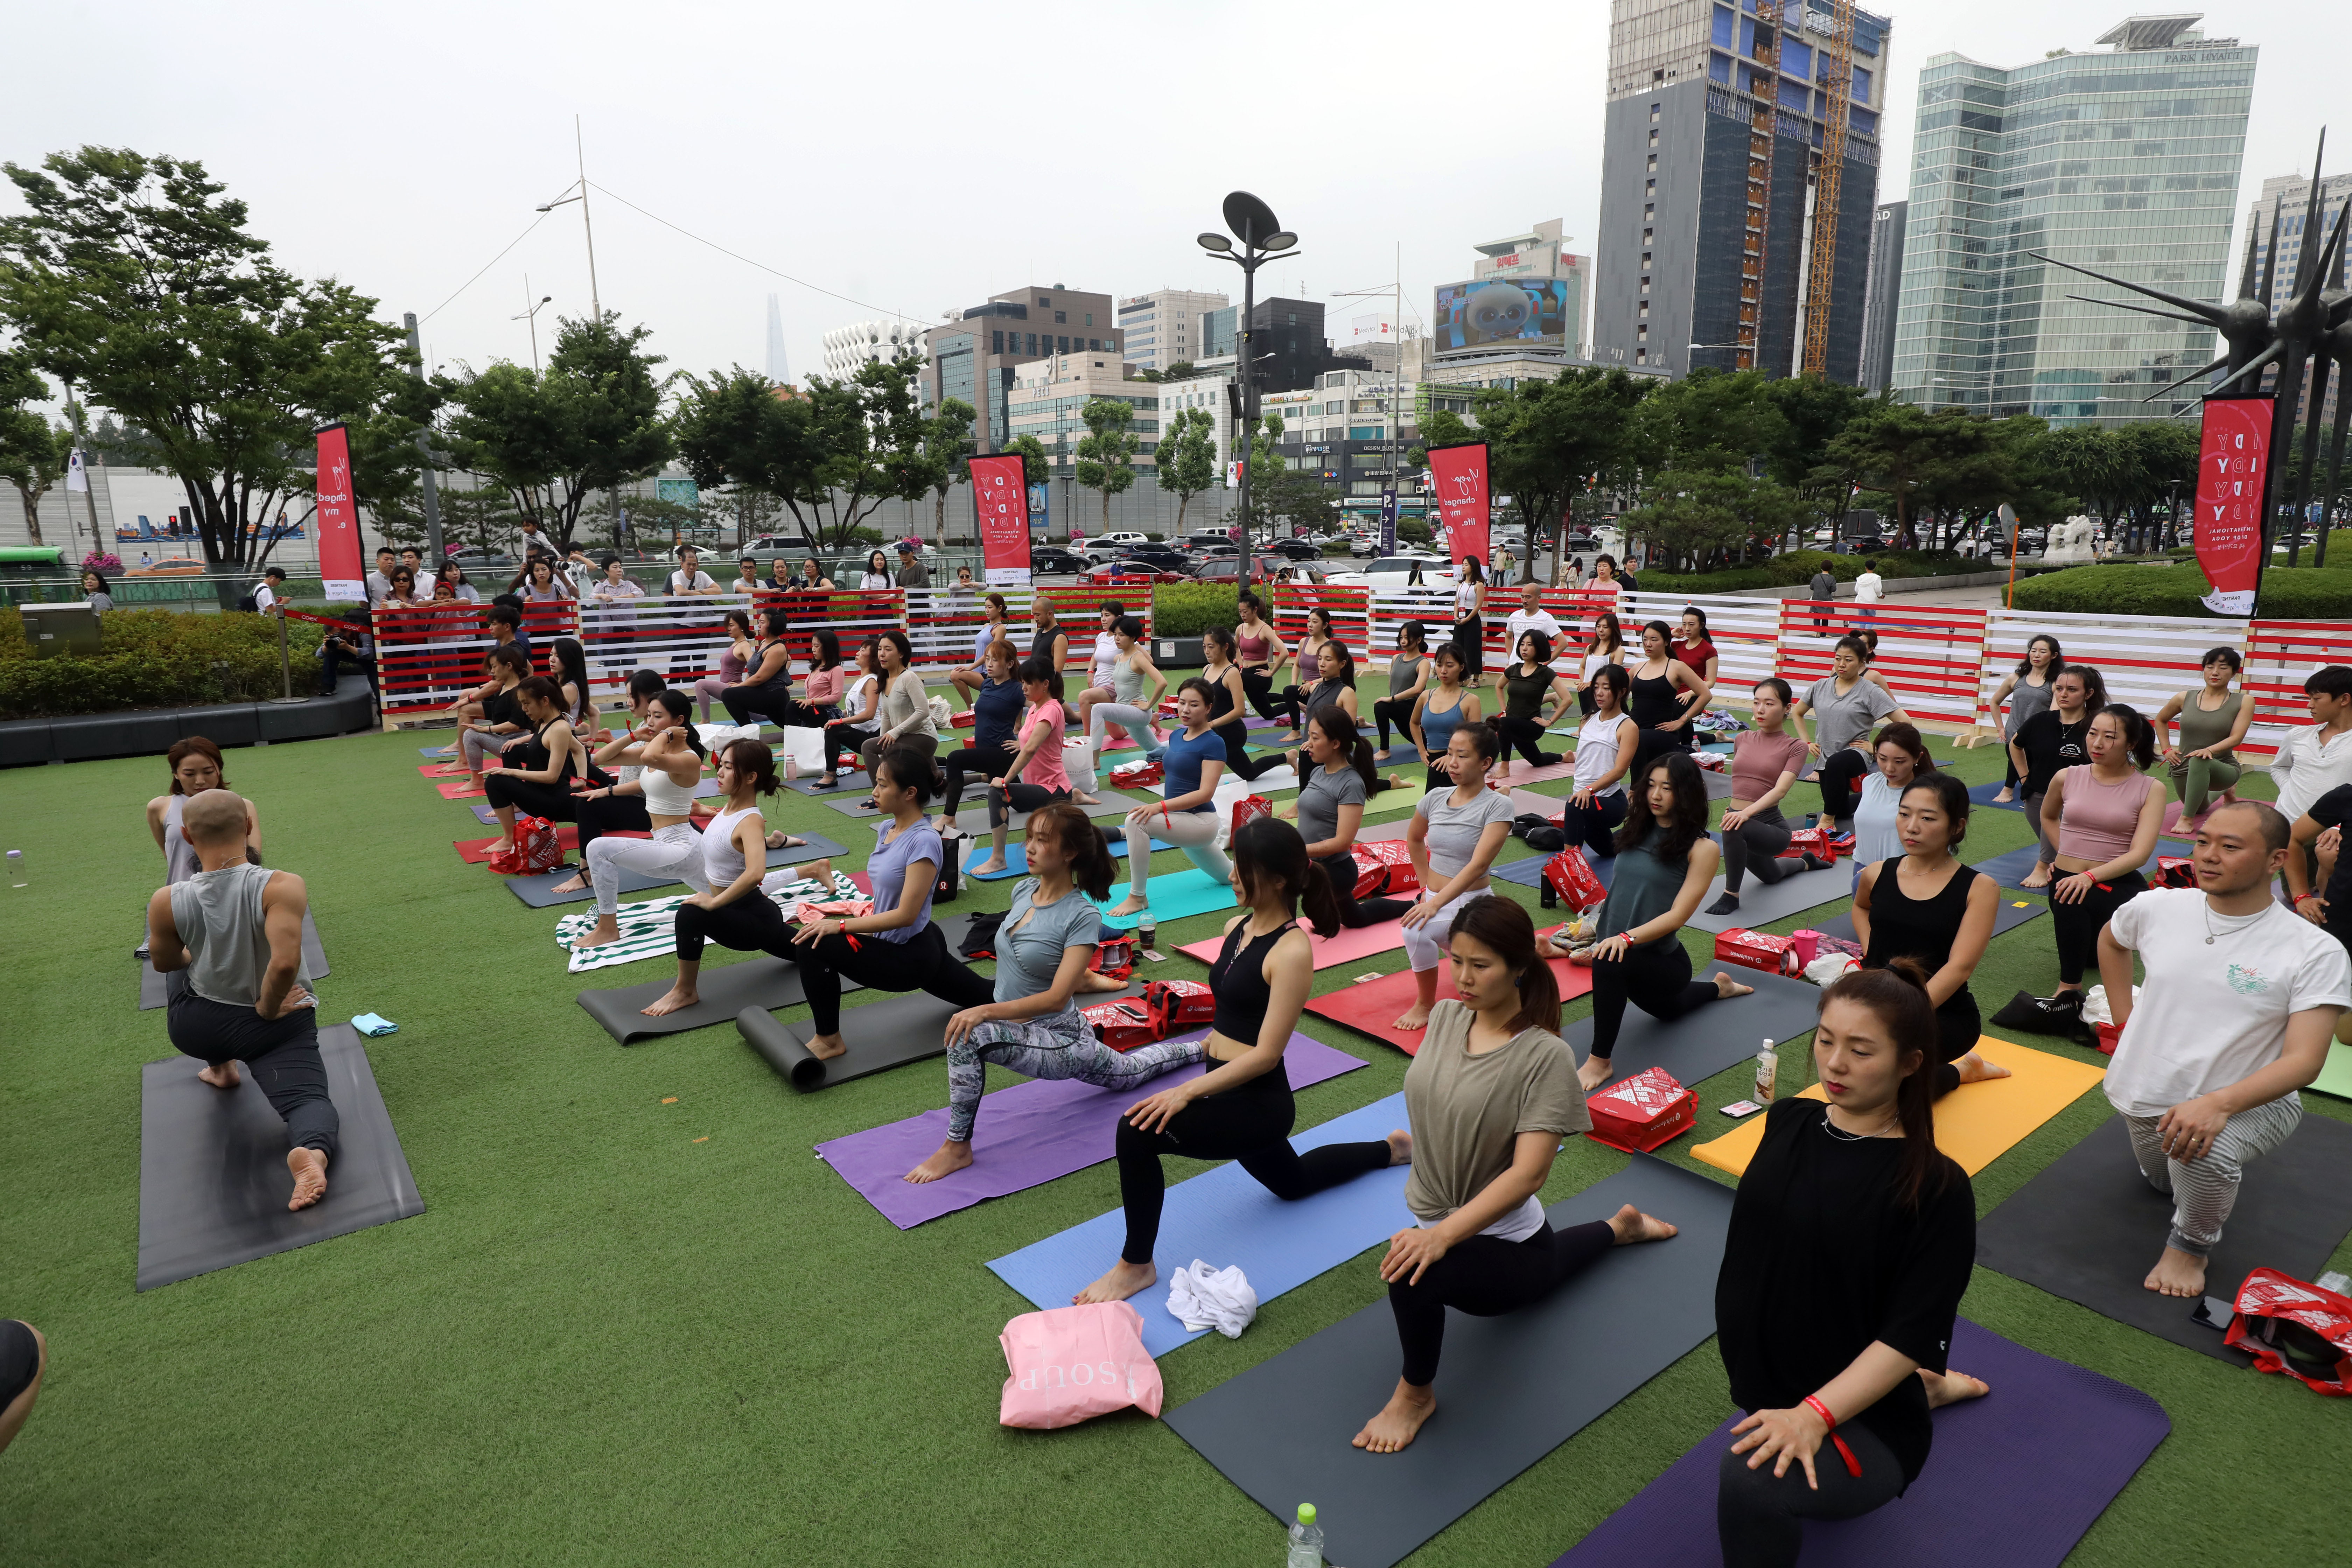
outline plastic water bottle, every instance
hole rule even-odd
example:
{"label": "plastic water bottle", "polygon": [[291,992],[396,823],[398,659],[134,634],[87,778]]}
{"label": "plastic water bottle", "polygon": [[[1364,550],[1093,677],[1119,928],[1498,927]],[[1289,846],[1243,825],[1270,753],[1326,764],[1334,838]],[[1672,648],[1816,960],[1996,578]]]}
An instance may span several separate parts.
{"label": "plastic water bottle", "polygon": [[1756,1059],[1756,1074],[1753,1098],[1761,1105],[1770,1105],[1776,1096],[1778,1060],[1773,1042],[1766,1039]]}
{"label": "plastic water bottle", "polygon": [[1318,1510],[1312,1503],[1303,1503],[1297,1508],[1297,1521],[1289,1529],[1285,1568],[1324,1568],[1323,1534],[1317,1522]]}
{"label": "plastic water bottle", "polygon": [[17,849],[11,849],[5,852],[11,888],[22,889],[27,886],[24,864],[23,852]]}

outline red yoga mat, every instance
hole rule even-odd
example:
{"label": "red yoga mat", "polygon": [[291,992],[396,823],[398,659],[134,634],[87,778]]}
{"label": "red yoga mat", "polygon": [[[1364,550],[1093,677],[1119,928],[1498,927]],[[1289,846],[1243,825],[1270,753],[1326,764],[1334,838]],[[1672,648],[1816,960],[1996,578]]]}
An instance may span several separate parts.
{"label": "red yoga mat", "polygon": [[[1408,969],[1370,982],[1349,985],[1307,1001],[1306,1010],[1390,1044],[1409,1056],[1416,1055],[1422,1034],[1400,1032],[1391,1027],[1391,1021],[1412,1006],[1417,991],[1413,973]],[[1549,961],[1565,1002],[1588,994],[1591,984],[1591,969],[1557,959]],[[1436,998],[1458,998],[1446,966],[1440,966]]]}
{"label": "red yoga mat", "polygon": [[[1314,953],[1314,967],[1318,970],[1359,961],[1397,950],[1403,944],[1402,921],[1393,920],[1368,927],[1342,930],[1328,940],[1308,932]],[[1181,945],[1178,950],[1213,966],[1221,952],[1224,937],[1221,936]]]}

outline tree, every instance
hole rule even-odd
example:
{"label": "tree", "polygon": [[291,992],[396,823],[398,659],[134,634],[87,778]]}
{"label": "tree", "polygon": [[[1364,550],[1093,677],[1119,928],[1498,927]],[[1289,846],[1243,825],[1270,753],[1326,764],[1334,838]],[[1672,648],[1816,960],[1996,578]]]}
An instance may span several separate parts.
{"label": "tree", "polygon": [[1898,533],[1908,525],[1916,493],[1939,453],[1943,441],[1934,424],[1937,419],[1968,417],[1959,411],[1934,416],[1889,395],[1878,399],[1851,421],[1827,444],[1824,480],[1843,489],[1856,484],[1885,494],[1895,511]]}
{"label": "tree", "polygon": [[[469,544],[485,552],[507,552],[518,542],[521,514],[516,510],[510,495],[501,487],[445,485],[437,489],[437,503],[445,548],[452,549]],[[373,508],[372,518],[383,539],[396,549],[412,545],[423,550],[428,542],[422,511],[411,500],[404,498]],[[429,584],[420,584],[420,592],[429,593]]]}
{"label": "tree", "polygon": [[1155,456],[1160,489],[1179,495],[1179,510],[1175,521],[1175,533],[1182,535],[1185,510],[1192,496],[1209,489],[1215,479],[1214,418],[1205,409],[1192,408],[1176,411],[1164,424]]}
{"label": "tree", "polygon": [[943,542],[946,537],[945,510],[948,494],[953,484],[969,480],[965,460],[973,450],[972,429],[978,411],[960,399],[944,398],[937,414],[928,423],[922,438],[926,455],[934,465],[931,489],[935,498],[935,536]]}
{"label": "tree", "polygon": [[1192,362],[1180,360],[1167,367],[1158,378],[1164,381],[1176,381],[1188,378],[1194,374],[1195,368]]}
{"label": "tree", "polygon": [[[14,328],[31,363],[120,415],[184,487],[208,564],[257,567],[278,537],[257,524],[315,497],[315,428],[334,420],[349,426],[357,499],[370,507],[402,499],[413,486],[420,457],[414,439],[433,410],[434,390],[406,373],[413,361],[401,329],[374,316],[377,302],[331,280],[302,281],[275,265],[267,242],[247,231],[247,209],[194,162],[88,145],[46,158],[40,170],[2,164],[26,211],[0,221],[0,320]],[[236,590],[224,579],[225,604]]]}
{"label": "tree", "polygon": [[1114,396],[1097,396],[1087,401],[1079,415],[1090,433],[1076,444],[1076,477],[1081,484],[1097,490],[1102,498],[1103,528],[1108,530],[1110,497],[1130,489],[1135,479],[1133,461],[1141,443],[1130,427],[1136,411],[1129,402]]}
{"label": "tree", "polygon": [[1738,468],[1705,468],[1664,471],[1644,481],[1645,505],[1620,520],[1627,533],[1664,547],[1676,562],[1748,542],[1776,541],[1795,526],[1803,512],[1795,492],[1773,481],[1752,478]]}
{"label": "tree", "polygon": [[1643,468],[1650,470],[1722,471],[1746,468],[1788,439],[1787,422],[1769,395],[1770,383],[1759,372],[1701,368],[1685,378],[1654,388],[1633,417],[1631,437]]}
{"label": "tree", "polygon": [[1766,397],[1782,420],[1781,435],[1765,448],[1764,476],[1793,490],[1811,519],[1835,527],[1848,508],[1848,483],[1829,466],[1828,447],[1841,430],[1872,403],[1872,395],[1858,386],[1815,374],[1774,379],[1766,385]]}
{"label": "tree", "polygon": [[922,357],[909,353],[891,362],[867,361],[846,379],[813,376],[803,397],[776,401],[775,412],[762,424],[759,484],[782,501],[814,554],[843,550],[857,542],[856,531],[886,499],[919,500],[930,489],[935,473],[926,448],[931,424],[919,402]]}
{"label": "tree", "polygon": [[774,389],[768,378],[737,364],[729,372],[683,377],[687,390],[671,420],[679,459],[701,492],[719,492],[736,517],[738,547],[755,533],[765,531],[765,522],[780,510],[780,503],[765,487],[768,456],[764,445],[771,423],[780,417]]}
{"label": "tree", "polygon": [[67,472],[72,443],[70,429],[52,426],[48,419],[22,405],[47,397],[49,390],[25,355],[0,353],[0,477],[8,480],[18,491],[31,543],[44,544],[38,516],[39,500]]}
{"label": "tree", "polygon": [[1024,483],[1032,485],[1045,484],[1052,478],[1051,460],[1040,439],[1033,435],[1024,435],[1011,438],[1002,449],[1003,455],[1019,455],[1023,459]]}
{"label": "tree", "polygon": [[[1626,466],[1634,417],[1651,389],[1618,368],[1566,371],[1555,381],[1528,380],[1512,388],[1482,387],[1472,397],[1474,426],[1451,410],[1438,409],[1423,420],[1422,434],[1427,445],[1446,446],[1484,439],[1489,447],[1490,486],[1494,493],[1509,495],[1530,540],[1525,571],[1529,581],[1535,576],[1535,540],[1540,531],[1564,522],[1572,498],[1582,494],[1597,477],[1613,474]],[[1564,528],[1555,534],[1553,576],[1556,581],[1561,566]],[[1425,461],[1425,448],[1410,455],[1415,464]]]}

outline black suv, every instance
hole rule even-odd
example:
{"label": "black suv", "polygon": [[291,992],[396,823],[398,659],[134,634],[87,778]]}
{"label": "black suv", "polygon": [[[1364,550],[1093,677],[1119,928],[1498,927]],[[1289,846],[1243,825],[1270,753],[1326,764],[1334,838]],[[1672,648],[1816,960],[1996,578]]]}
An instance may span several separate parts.
{"label": "black suv", "polygon": [[1031,569],[1034,574],[1067,574],[1083,573],[1089,563],[1086,559],[1061,546],[1033,544],[1031,550]]}

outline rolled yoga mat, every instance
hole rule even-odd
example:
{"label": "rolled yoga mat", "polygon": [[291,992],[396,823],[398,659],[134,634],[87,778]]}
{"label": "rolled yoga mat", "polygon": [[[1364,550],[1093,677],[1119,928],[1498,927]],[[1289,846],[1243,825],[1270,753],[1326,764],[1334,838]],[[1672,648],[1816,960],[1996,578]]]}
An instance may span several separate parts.
{"label": "rolled yoga mat", "polygon": [[[167,1007],[170,994],[170,975],[155,970],[148,958],[141,957],[140,1011]],[[301,936],[303,966],[313,980],[328,977],[331,972],[310,910],[305,909]]]}
{"label": "rolled yoga mat", "polygon": [[[2252,1358],[2222,1343],[2229,1315],[2223,1311],[2215,1329],[2195,1320],[2200,1302],[2148,1291],[2142,1284],[2165,1246],[2174,1204],[2142,1177],[2133,1159],[2126,1121],[2116,1114],[2053,1162],[1978,1223],[1978,1263],[2191,1350],[2244,1367]],[[2264,1265],[2305,1280],[2315,1279],[2352,1226],[2352,1125],[2307,1112],[2294,1133],[2277,1150],[2248,1164],[2232,1214],[2208,1264],[2206,1295],[2230,1302],[2251,1268]]]}
{"label": "rolled yoga mat", "polygon": [[[944,1030],[958,1006],[922,991],[886,994],[867,1005],[842,1009],[840,1028],[846,1048],[843,1056],[818,1059],[806,1047],[814,1027],[809,1019],[785,1024],[762,1008],[746,1008],[735,1019],[740,1037],[797,1090],[806,1092],[945,1054]],[[1141,995],[1141,985],[1132,984],[1118,992],[1088,995],[1087,1005]]]}
{"label": "rolled yoga mat", "polygon": [[[1855,1520],[1804,1522],[1804,1568],[2056,1568],[2171,1430],[2168,1416],[2154,1399],[2134,1387],[2033,1352],[1961,1318],[1956,1327],[1948,1364],[1987,1382],[1993,1393],[1939,1409],[1933,1415],[1934,1444],[1922,1473],[1901,1498]],[[1555,1563],[1552,1568],[1717,1568],[1723,1562],[1717,1529],[1717,1470],[1742,1415],[1735,1414]]]}
{"label": "rolled yoga mat", "polygon": [[[948,1112],[943,1109],[816,1145],[816,1153],[892,1223],[903,1230],[980,1202],[1024,1190],[1112,1158],[1117,1125],[1128,1108],[1149,1095],[1203,1075],[1208,1064],[1192,1064],[1125,1089],[1111,1090],[1075,1080],[1021,1081],[984,1096],[974,1128],[971,1166],[933,1183],[916,1184],[903,1179],[908,1171],[938,1150],[946,1134]],[[1295,1033],[1284,1052],[1284,1065],[1293,1089],[1303,1089],[1368,1065],[1359,1058]]]}
{"label": "rolled yoga mat", "polygon": [[[620,1045],[629,1046],[643,1040],[730,1022],[746,1009],[785,1007],[807,1001],[797,963],[761,953],[754,953],[723,966],[704,965],[698,977],[697,991],[700,999],[694,1006],[657,1016],[646,1016],[641,1010],[670,990],[676,974],[638,985],[611,990],[582,990],[575,999]],[[844,994],[863,988],[845,976],[840,984]]]}
{"label": "rolled yoga mat", "polygon": [[1318,1504],[1329,1560],[1357,1568],[1390,1568],[1715,1332],[1714,1289],[1734,1196],[1730,1186],[1646,1156],[1635,1155],[1626,1169],[1548,1207],[1554,1228],[1607,1219],[1625,1202],[1676,1225],[1681,1233],[1669,1240],[1615,1248],[1536,1304],[1495,1319],[1449,1313],[1436,1389],[1437,1410],[1410,1447],[1396,1454],[1371,1456],[1349,1441],[1394,1391],[1400,1355],[1394,1316],[1383,1298],[1165,1415],[1168,1425],[1246,1494],[1286,1521],[1302,1500]]}
{"label": "rolled yoga mat", "polygon": [[292,1189],[285,1125],[247,1068],[237,1089],[225,1092],[198,1081],[199,1060],[177,1055],[142,1066],[139,1241],[136,1287],[140,1291],[425,1212],[425,1208],[357,1033],[344,1023],[320,1027],[318,1040],[341,1126],[325,1198],[303,1211],[286,1209]]}
{"label": "rolled yoga mat", "polygon": [[[551,890],[557,885],[583,873],[578,865],[556,871],[506,879],[506,887],[529,907],[538,909],[593,900],[595,895],[592,887],[558,894]],[[804,845],[767,851],[767,868],[774,870],[825,858],[848,856],[847,847],[822,834],[800,834]],[[676,878],[652,878],[624,868],[617,890],[624,895],[681,885]]]}
{"label": "rolled yoga mat", "polygon": [[[1653,1066],[1662,1067],[1687,1087],[1756,1056],[1767,1037],[1777,1044],[1811,1032],[1817,1022],[1821,990],[1808,982],[1734,965],[1694,965],[1694,979],[1706,979],[1720,970],[1739,983],[1755,987],[1752,994],[1712,1002],[1674,1022],[1661,1022],[1629,1004],[1612,1059],[1615,1079],[1622,1079]],[[1594,1022],[1588,1016],[1571,1024],[1562,1032],[1580,1063],[1590,1052]]]}
{"label": "rolled yoga mat", "polygon": [[[1425,1032],[1406,1033],[1390,1026],[1415,1002],[1418,986],[1413,972],[1407,968],[1372,980],[1339,987],[1308,1000],[1304,1009],[1392,1046],[1408,1056],[1415,1055]],[[1592,971],[1560,958],[1549,962],[1565,1004],[1590,994]],[[1439,966],[1436,1000],[1456,999],[1460,996],[1452,983],[1449,965]]]}

